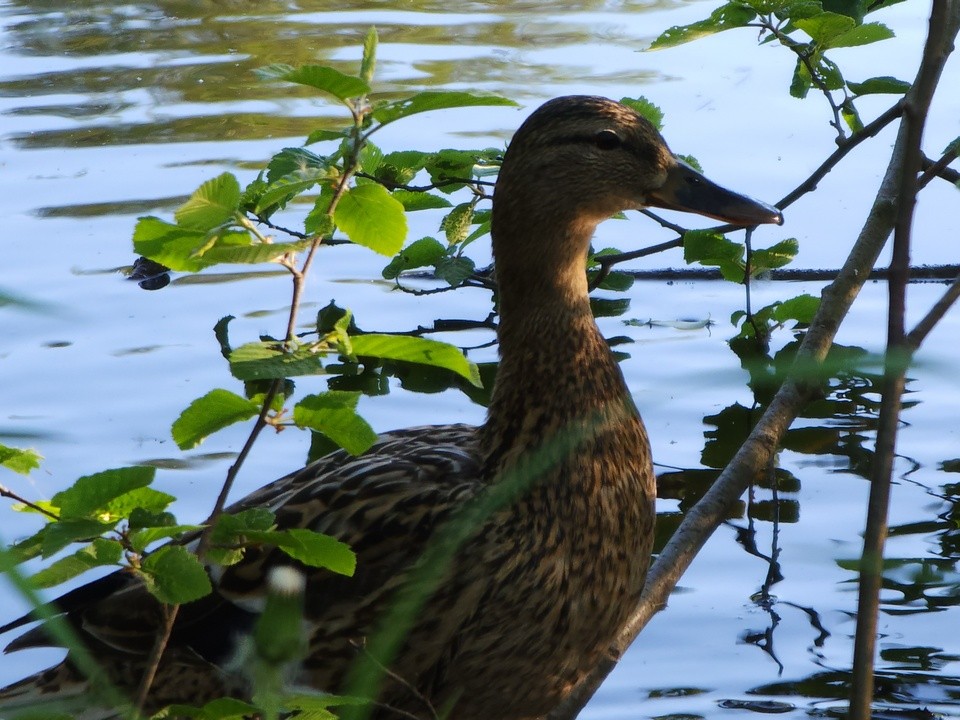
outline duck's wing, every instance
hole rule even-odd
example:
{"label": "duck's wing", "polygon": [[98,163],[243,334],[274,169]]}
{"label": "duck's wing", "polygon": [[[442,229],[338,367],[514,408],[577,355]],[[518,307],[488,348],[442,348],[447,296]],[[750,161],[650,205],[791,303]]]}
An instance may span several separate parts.
{"label": "duck's wing", "polygon": [[[382,602],[421,553],[436,528],[480,489],[474,426],[452,425],[415,428],[383,434],[368,452],[356,458],[339,451],[258,490],[228,508],[233,513],[260,506],[274,511],[278,529],[306,528],[331,535],[351,546],[357,556],[357,571],[352,577],[301,565],[274,547],[248,548],[240,564],[210,570],[215,592],[202,599],[181,607],[170,642],[172,650],[192,653],[218,666],[234,655],[238,637],[251,627],[265,599],[267,576],[276,565],[297,565],[307,577],[307,618],[314,629],[313,652],[323,653],[325,638],[338,638],[335,655],[368,629]],[[149,652],[161,622],[162,609],[136,577],[120,571],[74,590],[53,603],[92,646],[141,657]],[[55,644],[41,626],[22,635],[7,646],[7,652],[28,647]],[[22,618],[0,629],[5,632],[26,622]]]}

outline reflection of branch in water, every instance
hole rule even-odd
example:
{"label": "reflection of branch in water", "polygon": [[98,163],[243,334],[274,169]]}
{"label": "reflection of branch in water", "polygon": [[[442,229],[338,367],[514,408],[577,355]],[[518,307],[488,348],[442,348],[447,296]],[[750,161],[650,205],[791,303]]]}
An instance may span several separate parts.
{"label": "reflection of branch in water", "polygon": [[[815,648],[822,648],[827,638],[832,634],[822,625],[819,614],[814,608],[807,607],[788,601],[781,601],[781,604],[797,609],[807,615],[810,625],[819,633],[812,643]],[[813,651],[818,658],[822,658],[822,652]]]}

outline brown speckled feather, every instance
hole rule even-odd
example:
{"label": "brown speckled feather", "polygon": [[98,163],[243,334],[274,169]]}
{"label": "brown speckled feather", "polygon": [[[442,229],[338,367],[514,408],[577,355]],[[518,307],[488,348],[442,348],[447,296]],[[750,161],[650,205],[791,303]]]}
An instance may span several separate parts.
{"label": "brown speckled feather", "polygon": [[[379,700],[407,715],[381,709],[377,717],[431,717],[431,708],[449,707],[451,720],[532,720],[548,713],[604,654],[641,594],[653,537],[654,479],[647,438],[617,363],[591,317],[585,271],[586,254],[596,225],[617,211],[655,204],[752,224],[780,221],[777,211],[719,188],[676,161],[655,129],[628,107],[605,99],[577,96],[549,101],[524,122],[506,153],[494,196],[492,232],[499,287],[501,362],[487,419],[481,428],[458,425],[414,428],[385,434],[359,459],[339,451],[248,496],[230,510],[264,506],[275,511],[279,527],[307,527],[347,541],[358,554],[357,573],[352,579],[306,568],[309,651],[298,680],[319,690],[342,691],[346,670],[428,545],[460,509],[521,478],[515,500],[483,519],[458,550],[435,593],[428,599],[398,655]],[[251,549],[237,566],[209,569],[216,590],[209,597],[182,607],[151,693],[148,711],[172,702],[198,705],[224,694],[246,697],[246,676],[230,663],[239,638],[250,630],[263,603],[265,578],[271,566],[292,562],[278,551]],[[161,616],[157,604],[133,578],[117,573],[66,595],[59,605],[122,690],[135,690]],[[84,681],[72,671],[69,662],[0,691],[0,706],[83,692]],[[33,629],[8,647],[12,650],[48,642],[42,631]]]}

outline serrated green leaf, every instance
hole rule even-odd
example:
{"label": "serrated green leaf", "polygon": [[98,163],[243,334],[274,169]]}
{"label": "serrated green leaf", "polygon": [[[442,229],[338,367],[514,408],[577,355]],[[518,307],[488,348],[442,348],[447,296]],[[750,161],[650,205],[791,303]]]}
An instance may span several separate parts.
{"label": "serrated green leaf", "polygon": [[195,254],[209,241],[205,232],[186,229],[174,224],[168,223],[155,217],[148,216],[139,218],[134,230],[133,243],[135,252],[176,271],[189,272],[196,272],[213,265],[216,262]]}
{"label": "serrated green leaf", "polygon": [[327,66],[307,65],[296,68],[285,64],[273,64],[254,71],[261,79],[286,81],[315,88],[331,95],[342,101],[370,93],[370,86],[359,77],[347,75]]}
{"label": "serrated green leaf", "polygon": [[803,294],[776,304],[772,316],[776,320],[781,323],[792,320],[808,325],[813,319],[820,305],[820,298],[807,294]]}
{"label": "serrated green leaf", "polygon": [[407,223],[403,206],[380,184],[367,184],[351,188],[341,197],[334,214],[335,222],[351,241],[369,248],[383,255],[392,256],[400,250],[407,233]]}
{"label": "serrated green leaf", "polygon": [[847,82],[847,85],[852,92],[859,96],[873,94],[902,94],[911,88],[911,83],[889,76],[882,76],[870,78],[861,83]]}
{"label": "serrated green leaf", "polygon": [[273,243],[258,243],[240,246],[215,246],[206,252],[204,257],[214,261],[218,264],[257,264],[277,261],[289,253],[298,253],[308,248],[312,243],[312,239],[305,239],[291,242]]}
{"label": "serrated green leaf", "polygon": [[182,451],[196,447],[209,435],[233,424],[249,419],[260,412],[260,405],[224,389],[214,389],[191,403],[174,422],[171,429],[173,439]]}
{"label": "serrated green leaf", "polygon": [[683,26],[674,26],[663,32],[651,45],[649,50],[657,50],[682,44],[709,35],[730,29],[745,26],[755,18],[757,13],[753,9],[737,3],[729,2],[712,12],[708,19]]}
{"label": "serrated green leaf", "polygon": [[894,37],[893,31],[881,23],[865,23],[833,37],[825,47],[832,48],[862,46]]}
{"label": "serrated green leaf", "polygon": [[165,510],[176,498],[168,494],[149,487],[134,489],[115,498],[105,505],[103,510],[104,516],[114,521],[127,517],[136,509],[150,513],[159,513]]}
{"label": "serrated green leaf", "polygon": [[823,12],[811,17],[795,19],[794,24],[813,39],[821,48],[831,48],[833,40],[856,28],[856,21],[847,15],[831,12]]}
{"label": "serrated green leaf", "polygon": [[418,337],[374,334],[352,336],[353,351],[357,357],[372,357],[418,363],[447,369],[464,378],[477,387],[481,386],[479,372],[476,365],[467,359],[459,349],[452,345],[434,340]]}
{"label": "serrated green leaf", "polygon": [[13,448],[0,443],[0,465],[8,469],[23,475],[27,475],[31,471],[39,466],[42,455],[31,449],[27,449]]}
{"label": "serrated green leaf", "polygon": [[341,141],[350,134],[344,130],[332,130],[321,128],[310,132],[304,143],[306,145],[314,144],[318,142],[333,141]]}
{"label": "serrated green leaf", "polygon": [[171,525],[169,526],[147,527],[132,532],[128,534],[129,541],[134,550],[141,553],[145,551],[150,545],[158,541],[177,536],[184,533],[200,531],[204,527],[200,525]]}
{"label": "serrated green leaf", "polygon": [[445,249],[441,243],[432,237],[424,237],[412,243],[398,253],[382,271],[382,276],[386,279],[395,279],[403,272],[415,268],[431,266],[438,262],[445,254]]}
{"label": "serrated green leaf", "polygon": [[224,173],[219,176],[203,183],[191,196],[188,200],[175,211],[174,217],[179,226],[192,230],[208,231],[221,225],[234,218],[239,208],[241,196],[241,190],[237,179],[230,173]]}
{"label": "serrated green leaf", "polygon": [[356,568],[356,556],[349,546],[328,535],[301,528],[295,528],[286,530],[258,533],[253,539],[274,544],[291,557],[311,567],[325,568],[342,575],[352,576]]}
{"label": "serrated green leaf", "polygon": [[153,720],[157,720],[169,718],[191,718],[197,720],[242,720],[249,717],[260,717],[260,709],[243,701],[232,698],[219,698],[199,707],[195,707],[184,705],[172,705],[167,708],[158,716],[154,716]]}
{"label": "serrated green leaf", "polygon": [[230,356],[231,373],[238,379],[244,381],[270,379],[280,379],[298,376],[325,374],[321,359],[328,350],[306,346],[287,352],[277,342],[262,342],[247,343],[233,350]]}
{"label": "serrated green leaf", "polygon": [[415,114],[434,110],[476,106],[516,106],[517,103],[502,96],[490,95],[484,95],[460,91],[423,91],[403,100],[386,102],[376,105],[372,113],[373,118],[384,125]]}
{"label": "serrated green leaf", "polygon": [[704,230],[695,230],[685,233],[683,238],[684,260],[689,264],[696,262],[707,265],[713,265],[719,260],[739,261],[743,258],[745,246],[731,241],[721,234]]}
{"label": "serrated green leaf", "polygon": [[185,548],[177,545],[168,545],[160,548],[146,557],[140,565],[143,573],[147,588],[159,601],[168,604],[182,604],[196,600],[209,594],[212,589],[209,578],[199,559]]}
{"label": "serrated green leaf", "polygon": [[788,238],[767,248],[754,250],[751,255],[751,269],[754,274],[761,273],[767,270],[783,267],[791,262],[799,251],[799,242],[794,238]]}
{"label": "serrated green leaf", "polygon": [[155,474],[155,468],[141,466],[112,469],[79,478],[71,487],[54,495],[50,503],[59,508],[62,519],[70,518],[89,517],[101,511],[114,499],[137,488],[145,487],[151,483]]}
{"label": "serrated green leaf", "polygon": [[472,275],[475,269],[475,265],[474,261],[467,257],[461,256],[445,256],[435,264],[435,273],[438,278],[447,282],[450,286],[455,287],[460,285]]}
{"label": "serrated green leaf", "polygon": [[376,174],[384,157],[383,151],[376,145],[368,140],[363,144],[358,157],[360,170],[371,175]]}
{"label": "serrated green leaf", "polygon": [[392,192],[393,197],[399,201],[407,212],[430,209],[438,209],[452,207],[452,203],[442,197],[425,192],[416,192],[399,189]]}
{"label": "serrated green leaf", "polygon": [[359,455],[366,451],[376,439],[376,434],[365,420],[357,414],[356,408],[361,392],[328,391],[323,393],[307,396],[294,406],[293,417],[298,426],[308,428],[323,434],[353,455]]}
{"label": "serrated green leaf", "polygon": [[[267,166],[266,177],[268,183],[274,183],[282,178],[301,173],[325,171],[332,165],[329,158],[312,152],[302,147],[287,147],[272,156]],[[341,140],[343,134],[336,134]]]}
{"label": "serrated green leaf", "polygon": [[656,127],[658,130],[662,130],[664,114],[662,109],[644,97],[632,98],[625,97],[620,100],[621,103],[630,107]]}
{"label": "serrated green leaf", "polygon": [[119,541],[97,538],[89,545],[70,556],[58,560],[33,575],[30,579],[31,586],[39,589],[53,587],[73,578],[95,567],[118,564],[122,557],[123,549]]}
{"label": "serrated green leaf", "polygon": [[89,542],[114,528],[115,521],[103,521],[86,518],[69,518],[47,524],[40,532],[41,553],[44,558],[50,557],[74,542],[84,541]]}

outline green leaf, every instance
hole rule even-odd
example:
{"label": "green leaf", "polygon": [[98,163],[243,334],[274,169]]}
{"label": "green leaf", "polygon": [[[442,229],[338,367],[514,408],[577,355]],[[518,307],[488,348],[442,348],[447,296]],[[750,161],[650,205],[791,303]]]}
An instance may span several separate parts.
{"label": "green leaf", "polygon": [[853,98],[847,97],[840,107],[842,117],[845,123],[851,131],[855,133],[863,130],[864,126],[859,114],[853,102]]}
{"label": "green leaf", "polygon": [[42,456],[32,449],[27,449],[13,448],[0,443],[0,465],[8,469],[23,475],[27,475],[31,471],[39,466]]}
{"label": "green leaf", "polygon": [[49,588],[60,584],[75,577],[92,568],[107,565],[115,565],[119,563],[122,557],[123,549],[119,541],[97,538],[89,545],[70,556],[61,559],[42,569],[29,579],[34,588]]}
{"label": "green leaf", "polygon": [[376,439],[376,434],[365,420],[357,414],[356,407],[360,396],[360,392],[328,391],[323,393],[307,396],[294,406],[293,417],[298,426],[312,429],[323,434],[353,455],[359,455],[366,451]]}
{"label": "green leaf", "polygon": [[60,509],[61,519],[71,518],[90,517],[104,510],[111,501],[120,496],[135,489],[145,487],[151,483],[155,474],[155,468],[142,466],[112,469],[79,478],[71,487],[54,495],[50,502]]}
{"label": "green leaf", "polygon": [[161,513],[177,498],[168,494],[149,487],[135,489],[117,497],[106,504],[102,512],[114,522],[129,516],[136,510],[152,513]]}
{"label": "green leaf", "polygon": [[357,357],[372,357],[418,363],[447,369],[464,378],[477,387],[481,385],[477,366],[466,358],[460,350],[454,346],[446,343],[418,337],[372,334],[352,336],[353,351]]}
{"label": "green leaf", "polygon": [[257,264],[277,261],[289,253],[297,253],[308,248],[312,243],[312,239],[306,239],[291,242],[273,243],[260,243],[238,246],[215,246],[204,254],[204,258],[211,260],[218,264]]}
{"label": "green leaf", "polygon": [[377,172],[384,157],[383,151],[376,145],[368,140],[363,144],[358,157],[360,170],[368,174],[373,175]]}
{"label": "green leaf", "polygon": [[260,405],[224,389],[214,389],[191,403],[172,424],[172,435],[180,450],[186,450],[196,447],[209,435],[233,424],[249,419],[260,412]]}
{"label": "green leaf", "polygon": [[783,267],[791,262],[799,251],[799,242],[794,238],[788,238],[767,248],[754,250],[751,255],[751,269],[754,274],[761,273],[767,270]]}
{"label": "green leaf", "polygon": [[623,104],[633,109],[655,126],[658,130],[662,130],[664,114],[662,110],[656,105],[644,97],[632,98],[624,97],[619,101]]}
{"label": "green leaf", "polygon": [[688,264],[696,262],[707,265],[715,265],[718,260],[740,261],[743,257],[745,246],[731,241],[721,234],[704,230],[695,230],[686,232],[683,237],[684,259]]}
{"label": "green leaf", "polygon": [[825,47],[830,48],[861,46],[894,37],[894,33],[886,26],[880,23],[867,23],[853,28],[832,38]]}
{"label": "green leaf", "polygon": [[180,545],[167,545],[148,555],[142,562],[141,567],[148,590],[161,602],[168,604],[182,604],[196,600],[209,594],[212,590],[208,575],[197,557]]}
{"label": "green leaf", "polygon": [[287,378],[297,376],[325,374],[321,359],[330,349],[305,346],[286,352],[278,342],[249,342],[235,349],[230,354],[230,372],[238,379],[243,381]]}
{"label": "green leaf", "polygon": [[772,316],[776,320],[781,323],[793,320],[808,325],[813,319],[820,305],[820,298],[807,294],[803,294],[776,304]]}
{"label": "green leaf", "polygon": [[755,10],[733,2],[729,2],[712,12],[708,19],[683,26],[674,26],[663,32],[651,45],[649,50],[656,50],[671,47],[695,40],[702,37],[730,29],[745,26],[755,18],[757,14]]}
{"label": "green leaf", "polygon": [[404,271],[415,268],[431,266],[438,262],[445,254],[445,249],[441,243],[432,237],[425,237],[415,241],[399,252],[382,271],[382,276],[386,279],[395,279]]}
{"label": "green leaf", "polygon": [[847,82],[847,85],[852,92],[859,96],[873,94],[902,94],[909,90],[911,86],[909,82],[900,80],[890,76],[882,76],[870,78],[861,83]]}
{"label": "green leaf", "polygon": [[203,529],[202,525],[170,525],[168,526],[149,527],[131,532],[128,537],[131,545],[135,551],[142,553],[152,544],[160,540],[178,536],[184,533],[191,532],[195,532]]}
{"label": "green leaf", "polygon": [[392,256],[400,250],[407,233],[407,225],[403,205],[397,200],[380,184],[366,184],[351,188],[342,196],[335,210],[334,217],[335,222],[347,235],[352,242],[362,245],[386,256]]}
{"label": "green leaf", "polygon": [[372,81],[376,65],[376,56],[378,41],[378,35],[375,27],[370,27],[367,32],[364,40],[362,60],[361,61],[360,78],[369,85]]}
{"label": "green leaf", "polygon": [[188,200],[175,211],[174,217],[179,226],[193,230],[207,231],[217,227],[233,219],[239,208],[241,192],[237,179],[231,173],[224,173],[219,176],[203,183],[191,196]]}
{"label": "green leaf", "polygon": [[451,286],[455,287],[460,285],[472,275],[475,269],[475,265],[474,261],[467,257],[459,256],[444,256],[435,266],[435,273],[438,278],[444,280]]}
{"label": "green leaf", "polygon": [[811,37],[816,43],[825,48],[831,47],[831,41],[856,27],[856,21],[849,16],[831,12],[823,12],[808,18],[802,18],[794,20],[794,25]]}
{"label": "green leaf", "polygon": [[185,229],[177,225],[166,222],[155,217],[140,217],[134,229],[133,242],[135,252],[168,267],[172,270],[186,272],[197,272],[216,263],[195,253],[209,241],[206,232]]}
{"label": "green leaf", "polygon": [[158,720],[162,718],[191,718],[197,720],[243,720],[249,717],[260,717],[260,709],[243,701],[232,698],[218,698],[199,708],[183,705],[171,705],[158,715],[153,716],[153,720]]}
{"label": "green leaf", "polygon": [[356,568],[356,556],[349,546],[328,535],[301,528],[295,528],[286,530],[263,533],[264,537],[269,536],[268,542],[274,544],[291,557],[311,567],[325,568],[343,575],[352,576]]}
{"label": "green leaf", "polygon": [[425,162],[429,155],[425,152],[409,150],[392,152],[384,156],[377,172],[378,179],[383,183],[389,186],[390,184],[401,185],[408,183],[414,178],[419,170],[423,169]]}
{"label": "green leaf", "polygon": [[80,541],[89,542],[114,528],[116,520],[104,521],[85,518],[69,518],[50,523],[40,531],[41,551],[44,558],[50,557],[72,543]]}
{"label": "green leaf", "polygon": [[634,283],[634,277],[629,273],[617,271],[613,271],[608,274],[601,283],[599,283],[598,288],[620,292],[623,292],[630,289]]}
{"label": "green leaf", "polygon": [[384,125],[415,114],[434,110],[476,106],[516,106],[517,103],[502,96],[490,95],[484,95],[460,91],[423,91],[403,100],[386,102],[376,105],[372,113],[373,118]]}
{"label": "green leaf", "polygon": [[430,209],[438,209],[451,207],[452,203],[442,197],[425,192],[418,192],[399,189],[392,192],[393,197],[399,201],[407,212]]}
{"label": "green leaf", "polygon": [[296,68],[285,64],[274,64],[259,69],[255,71],[260,78],[266,80],[279,80],[309,86],[332,95],[342,101],[351,98],[362,96],[370,92],[370,86],[361,78],[344,74],[330,67],[315,65],[307,65]]}

